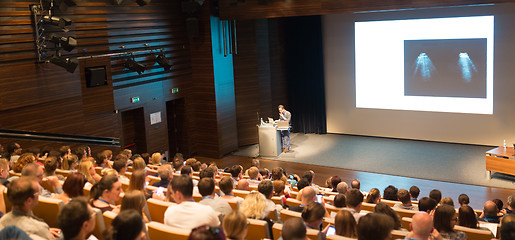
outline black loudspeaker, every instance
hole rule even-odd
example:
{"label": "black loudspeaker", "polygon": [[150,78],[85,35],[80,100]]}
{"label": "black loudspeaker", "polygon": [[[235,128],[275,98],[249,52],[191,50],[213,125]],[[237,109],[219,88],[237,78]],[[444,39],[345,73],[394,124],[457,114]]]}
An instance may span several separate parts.
{"label": "black loudspeaker", "polygon": [[107,81],[106,66],[101,66],[97,67],[88,67],[85,69],[86,83],[86,87],[90,88],[95,87],[107,85]]}
{"label": "black loudspeaker", "polygon": [[190,38],[194,38],[199,37],[199,22],[198,18],[194,17],[188,17],[186,20],[186,27],[187,33]]}

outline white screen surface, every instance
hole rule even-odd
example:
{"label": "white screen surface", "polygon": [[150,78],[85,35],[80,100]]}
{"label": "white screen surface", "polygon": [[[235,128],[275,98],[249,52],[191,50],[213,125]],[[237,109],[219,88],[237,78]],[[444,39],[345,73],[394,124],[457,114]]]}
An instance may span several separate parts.
{"label": "white screen surface", "polygon": [[[475,17],[466,17],[378,21],[356,22],[355,27],[356,104],[357,108],[371,108],[428,111],[485,114],[493,114],[493,70],[494,16],[479,16]],[[486,75],[482,80],[486,82],[486,98],[430,96],[410,96],[405,94],[405,69],[412,59],[405,59],[405,40],[428,40],[430,39],[441,40],[460,39],[486,39],[486,60]],[[432,63],[437,64],[434,59],[431,64],[432,72],[436,73],[443,72],[444,68],[459,68],[460,51],[456,51],[454,60],[452,55],[440,59],[439,66],[442,70],[434,67]],[[435,86],[446,90],[449,81]],[[459,49],[462,53],[468,50],[464,47]],[[440,48],[445,48],[446,44],[440,44]],[[463,84],[467,84],[466,80],[462,80]],[[471,72],[470,68],[463,71]],[[420,53],[425,55],[427,50]],[[420,68],[416,69],[420,72]]]}

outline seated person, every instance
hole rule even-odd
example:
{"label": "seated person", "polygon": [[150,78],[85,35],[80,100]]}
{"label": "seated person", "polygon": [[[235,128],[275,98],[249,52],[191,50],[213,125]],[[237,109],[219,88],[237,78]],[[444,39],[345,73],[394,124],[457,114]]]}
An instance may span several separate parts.
{"label": "seated person", "polygon": [[288,206],[288,209],[294,211],[298,212],[302,212],[305,206],[306,206],[310,203],[315,201],[316,193],[311,187],[304,187],[299,194],[300,196],[301,194],[301,204],[298,206]]}
{"label": "seated person", "polygon": [[272,181],[268,180],[264,180],[259,183],[258,187],[258,191],[265,196],[267,205],[267,211],[270,212],[276,210],[278,214],[282,209],[283,209],[281,205],[276,205],[272,200],[274,187]]}
{"label": "seated person", "polygon": [[64,236],[64,239],[68,239],[85,240],[94,229],[96,221],[95,213],[92,208],[88,204],[86,198],[74,198],[61,209],[58,216],[58,224]]}
{"label": "seated person", "polygon": [[411,203],[411,197],[409,193],[406,189],[401,189],[397,191],[397,196],[398,200],[402,203],[397,203],[392,207],[395,209],[400,209],[407,210],[418,211],[418,206]]}
{"label": "seated person", "polygon": [[307,237],[307,233],[306,226],[301,218],[290,218],[284,222],[283,227],[281,232],[281,236],[283,240],[297,240],[308,239]]}
{"label": "seated person", "polygon": [[161,181],[156,182],[152,184],[152,186],[159,187],[167,188],[168,185],[173,176],[171,165],[167,164],[164,164],[158,167],[158,174],[161,179]]}
{"label": "seated person", "polygon": [[235,202],[239,204],[240,203],[243,201],[243,198],[239,197],[235,197],[233,194],[234,185],[232,177],[226,176],[219,181],[219,184],[218,184],[221,191],[224,195],[221,198],[227,201],[228,202]]}
{"label": "seated person", "polygon": [[360,218],[357,225],[357,234],[359,240],[384,240],[391,239],[391,232],[393,229],[394,224],[391,218],[385,214],[377,213],[370,213]]}
{"label": "seated person", "polygon": [[233,211],[231,207],[226,200],[219,198],[215,197],[215,183],[212,178],[202,178],[199,182],[198,186],[198,190],[202,196],[202,200],[198,203],[205,205],[211,206],[215,211],[224,215],[228,214]]}
{"label": "seated person", "polygon": [[483,213],[481,215],[479,219],[479,221],[487,222],[492,223],[499,223],[499,218],[498,214],[499,210],[496,204],[492,201],[487,201],[484,205]]}
{"label": "seated person", "polygon": [[116,213],[119,212],[119,206],[113,204],[120,198],[120,194],[122,191],[121,183],[115,175],[106,175],[97,183],[91,188],[90,197],[89,201],[92,206],[99,209],[103,212],[112,211]]}
{"label": "seated person", "polygon": [[[41,187],[41,183],[43,182],[44,178],[44,171],[42,166],[36,163],[28,163],[22,170],[22,176],[27,176],[34,177],[37,179],[41,189],[41,196],[47,197],[51,197],[54,195],[49,191]],[[58,178],[54,176],[50,176],[46,178],[46,180],[51,186],[53,186],[56,193],[59,194],[63,193],[62,187],[58,180]]]}

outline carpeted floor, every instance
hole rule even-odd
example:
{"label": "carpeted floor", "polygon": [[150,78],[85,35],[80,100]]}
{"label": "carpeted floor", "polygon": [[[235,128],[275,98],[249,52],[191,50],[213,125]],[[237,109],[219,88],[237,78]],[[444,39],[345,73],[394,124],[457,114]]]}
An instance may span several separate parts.
{"label": "carpeted floor", "polygon": [[[490,180],[486,178],[485,161],[485,152],[494,147],[459,144],[420,141],[384,138],[333,134],[318,135],[314,134],[291,134],[291,140],[292,152],[282,154],[275,158],[265,158],[283,161],[295,162],[363,171],[441,181],[515,189],[515,177],[497,173]],[[234,155],[257,157],[259,150],[258,145],[253,145],[239,151]]]}

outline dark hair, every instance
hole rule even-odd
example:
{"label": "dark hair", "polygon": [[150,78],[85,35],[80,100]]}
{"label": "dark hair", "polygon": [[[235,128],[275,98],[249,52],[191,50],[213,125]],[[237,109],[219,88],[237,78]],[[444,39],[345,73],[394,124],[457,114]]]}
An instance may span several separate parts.
{"label": "dark hair", "polygon": [[368,203],[376,203],[377,200],[381,197],[379,189],[375,188],[371,188],[367,196],[366,201]]}
{"label": "dark hair", "polygon": [[229,194],[233,191],[234,187],[234,183],[232,178],[228,176],[224,176],[226,177],[222,177],[218,184],[221,191],[225,194]]}
{"label": "dark hair", "polygon": [[467,194],[460,194],[458,198],[458,203],[459,201],[460,206],[463,205],[468,205],[470,202],[469,198]]}
{"label": "dark hair", "polygon": [[442,205],[437,207],[433,217],[434,225],[434,226],[440,233],[445,232],[451,232],[453,229],[451,222],[456,213],[455,209],[452,206],[448,205]]}
{"label": "dark hair", "polygon": [[404,204],[407,204],[411,202],[411,200],[409,192],[405,189],[400,189],[399,191],[398,189],[397,196],[398,200]]}
{"label": "dark hair", "polygon": [[128,190],[137,190],[144,191],[145,185],[146,171],[144,170],[136,170],[135,172],[134,170],[130,178]]}
{"label": "dark hair", "polygon": [[398,189],[392,185],[388,185],[384,190],[383,194],[383,198],[387,200],[397,201],[397,193]]}
{"label": "dark hair", "polygon": [[126,192],[122,200],[121,205],[120,211],[123,211],[131,209],[137,210],[141,215],[144,205],[145,207],[146,201],[144,194],[141,191],[137,190],[133,190],[131,191]]}
{"label": "dark hair", "polygon": [[443,197],[440,203],[440,204],[444,204],[449,205],[453,207],[454,207],[454,203],[452,199],[448,197]]}
{"label": "dark hair", "polygon": [[87,146],[83,145],[79,146],[75,149],[74,154],[78,156],[79,160],[80,160],[86,155],[88,154],[84,152],[88,151],[87,150]]}
{"label": "dark hair", "polygon": [[112,166],[114,170],[117,170],[115,171],[119,172],[124,168],[126,167],[127,161],[122,159],[116,158]]}
{"label": "dark hair", "polygon": [[200,171],[199,176],[200,179],[205,178],[213,178],[214,176],[214,169],[209,167]]}
{"label": "dark hair", "polygon": [[381,240],[387,238],[392,230],[393,230],[394,224],[391,218],[385,214],[377,213],[369,213],[359,219],[357,226],[357,232],[358,240]]}
{"label": "dark hair", "polygon": [[276,167],[272,169],[271,174],[271,179],[274,180],[280,180],[282,178],[283,174],[283,169],[280,167]]}
{"label": "dark hair", "polygon": [[334,202],[334,206],[339,208],[346,207],[346,198],[345,194],[339,194],[335,196],[334,199],[333,204]]}
{"label": "dark hair", "polygon": [[58,226],[62,231],[65,239],[72,239],[80,233],[83,223],[91,219],[92,216],[88,210],[87,201],[84,197],[78,197],[80,198],[75,198],[63,206],[58,215]]}
{"label": "dark hair", "polygon": [[500,230],[500,239],[505,240],[505,239],[512,240],[510,239],[515,239],[515,222],[508,222],[502,224]]}
{"label": "dark hair", "polygon": [[472,228],[478,228],[478,222],[476,214],[473,209],[469,206],[468,205],[464,205],[459,208],[458,219],[458,224],[461,226]]}
{"label": "dark hair", "polygon": [[340,177],[337,176],[333,176],[330,181],[331,182],[332,190],[333,192],[337,192],[336,188],[338,184],[342,181]]}
{"label": "dark hair", "polygon": [[68,176],[63,184],[62,188],[63,190],[69,198],[79,197],[84,195],[84,191],[83,189],[86,182],[86,179],[84,175],[78,172],[73,172],[68,175]]}
{"label": "dark hair", "polygon": [[215,184],[212,178],[201,178],[198,184],[198,188],[199,192],[202,196],[207,196],[212,194],[215,188]]}
{"label": "dark hair", "polygon": [[442,196],[441,191],[437,189],[434,189],[430,191],[429,196],[429,197],[433,199],[438,203],[441,201]]}
{"label": "dark hair", "polygon": [[179,175],[181,176],[174,177],[170,183],[173,191],[177,191],[181,193],[183,196],[187,198],[192,197],[193,191],[193,183],[192,178],[187,175]]}
{"label": "dark hair", "polygon": [[128,209],[130,210],[121,211],[112,222],[111,227],[111,239],[116,240],[130,240],[134,239],[140,235],[143,230],[144,225],[141,213],[132,209]]}
{"label": "dark hair", "polygon": [[37,182],[37,178],[26,176],[22,176],[10,182],[7,187],[7,196],[12,205],[17,206],[23,206],[25,202],[28,198],[34,198],[36,191],[33,186],[33,182]]}
{"label": "dark hair", "polygon": [[293,240],[304,239],[306,236],[307,231],[304,222],[299,218],[291,218],[287,220],[286,220],[283,225],[283,230],[281,233],[283,240]]}
{"label": "dark hair", "polygon": [[48,175],[52,175],[54,174],[56,169],[57,169],[57,159],[54,157],[47,157],[44,161],[44,169],[46,174]]}
{"label": "dark hair", "polygon": [[[301,214],[303,220],[308,223],[323,219],[325,215],[326,211],[323,205],[319,203],[315,202],[311,202],[307,204],[307,205],[303,210]],[[318,226],[313,226],[316,227]]]}
{"label": "dark hair", "polygon": [[60,147],[59,150],[60,156],[63,157],[69,153],[70,147],[68,145],[64,145]]}
{"label": "dark hair", "polygon": [[213,227],[206,225],[202,225],[191,230],[191,232],[187,239],[190,240],[225,240],[226,238],[222,230],[218,227]]}
{"label": "dark hair", "polygon": [[270,172],[267,168],[263,168],[259,170],[259,172],[264,179],[268,179],[270,174]]}
{"label": "dark hair", "polygon": [[299,191],[303,189],[305,187],[309,186],[310,183],[308,179],[304,178],[302,178],[298,181],[297,185],[296,185]]}
{"label": "dark hair", "polygon": [[113,184],[119,181],[117,177],[118,176],[112,175],[104,175],[101,180],[92,186],[90,193],[90,198],[93,200],[97,200],[103,193],[106,190],[110,191],[113,187]]}
{"label": "dark hair", "polygon": [[356,221],[352,214],[348,211],[342,210],[344,211],[339,211],[334,218],[335,234],[338,235],[351,238],[355,238],[357,237],[356,233],[356,229],[357,225]]}
{"label": "dark hair", "polygon": [[416,186],[411,186],[409,190],[409,192],[412,198],[418,198],[418,197],[420,193],[420,189]]}
{"label": "dark hair", "polygon": [[361,203],[362,203],[364,198],[362,193],[357,189],[351,189],[351,190],[347,192],[346,198],[347,204],[348,207],[353,208],[357,206]]}
{"label": "dark hair", "polygon": [[492,201],[495,203],[499,211],[503,209],[504,204],[502,200],[498,199],[493,199]]}
{"label": "dark hair", "polygon": [[190,165],[186,165],[182,167],[181,171],[181,175],[187,175],[192,174],[192,167]]}
{"label": "dark hair", "polygon": [[230,167],[229,172],[233,178],[237,178],[241,172],[242,171],[240,166],[238,165],[234,165]]}
{"label": "dark hair", "polygon": [[309,170],[305,172],[304,173],[302,176],[302,178],[306,178],[307,179],[309,184],[311,184],[311,183],[313,180],[314,175],[312,171],[310,170]]}
{"label": "dark hair", "polygon": [[272,196],[274,188],[272,181],[268,180],[262,180],[258,185],[258,191],[264,195],[265,197],[266,198],[270,198],[268,197]]}
{"label": "dark hair", "polygon": [[438,203],[433,199],[428,197],[424,197],[420,199],[418,203],[419,209],[419,211],[428,212],[432,210],[436,207]]}
{"label": "dark hair", "polygon": [[[10,156],[11,155],[13,154],[15,150],[19,149],[21,146],[17,143],[15,142],[11,142],[9,143],[8,143],[6,147],[7,148],[7,152]],[[20,147],[18,147],[19,145]]]}
{"label": "dark hair", "polygon": [[401,227],[401,220],[399,216],[388,204],[380,202],[374,208],[374,212],[376,213],[380,213],[390,216],[394,223],[394,229],[399,230]]}

